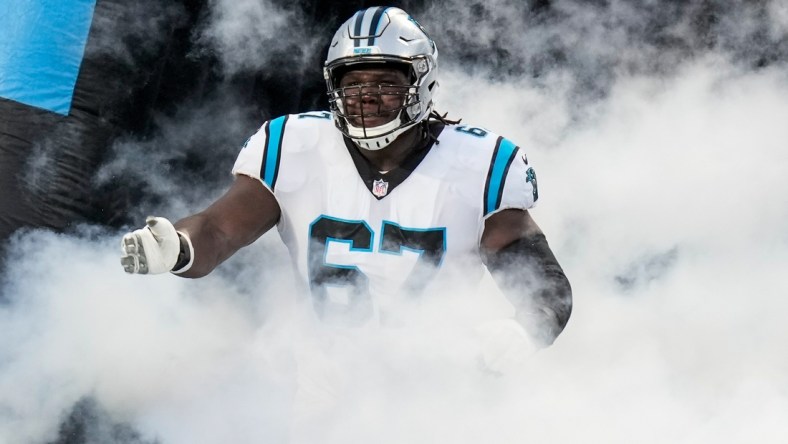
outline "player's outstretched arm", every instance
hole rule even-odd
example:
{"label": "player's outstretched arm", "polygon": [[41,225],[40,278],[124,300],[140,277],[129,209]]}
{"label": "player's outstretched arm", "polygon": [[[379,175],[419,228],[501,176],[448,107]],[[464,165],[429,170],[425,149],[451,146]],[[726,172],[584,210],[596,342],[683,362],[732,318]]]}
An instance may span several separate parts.
{"label": "player's outstretched arm", "polygon": [[180,274],[184,277],[200,277],[208,274],[217,266],[241,248],[252,243],[275,225],[280,218],[280,209],[272,193],[257,180],[240,174],[227,193],[202,212],[182,219],[175,224],[175,228],[188,236],[194,248],[194,259],[190,269]]}
{"label": "player's outstretched arm", "polygon": [[507,209],[490,216],[487,220],[481,242],[482,255],[488,268],[497,284],[515,307],[517,319],[538,347],[544,347],[550,345],[565,327],[570,316],[572,307],[572,294],[569,282],[546,241],[545,237],[527,210]]}
{"label": "player's outstretched arm", "polygon": [[123,254],[121,262],[128,273],[160,273],[171,271],[181,276],[194,278],[204,276],[242,247],[250,244],[274,226],[280,217],[280,209],[272,193],[258,181],[247,176],[239,175],[229,190],[215,202],[203,211],[172,224],[165,218],[149,218],[146,227],[125,235],[122,242]]}

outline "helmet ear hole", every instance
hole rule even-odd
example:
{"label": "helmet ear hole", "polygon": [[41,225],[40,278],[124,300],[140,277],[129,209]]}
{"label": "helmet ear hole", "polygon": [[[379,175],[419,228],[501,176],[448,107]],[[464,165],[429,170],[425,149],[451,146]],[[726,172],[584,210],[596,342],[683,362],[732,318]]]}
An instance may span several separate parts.
{"label": "helmet ear hole", "polygon": [[431,91],[432,91],[435,86],[436,86],[436,82],[435,81],[431,82],[428,86],[428,90]]}

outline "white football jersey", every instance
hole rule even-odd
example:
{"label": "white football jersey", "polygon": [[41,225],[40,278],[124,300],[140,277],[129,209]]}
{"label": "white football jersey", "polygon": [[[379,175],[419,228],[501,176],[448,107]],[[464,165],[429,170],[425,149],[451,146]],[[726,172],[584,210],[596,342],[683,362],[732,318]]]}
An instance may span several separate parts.
{"label": "white football jersey", "polygon": [[376,171],[350,142],[335,127],[330,112],[311,112],[280,117],[267,122],[244,145],[233,168],[233,174],[243,174],[258,180],[273,193],[281,209],[281,216],[277,228],[292,257],[299,277],[311,292],[317,314],[326,319],[337,316],[362,321],[378,315],[387,303],[431,291],[434,285],[476,285],[485,271],[478,252],[485,219],[504,208],[530,209],[538,199],[536,177],[523,151],[512,142],[485,129],[463,125],[449,125],[442,128],[436,140],[410,155],[399,168],[386,172]]}

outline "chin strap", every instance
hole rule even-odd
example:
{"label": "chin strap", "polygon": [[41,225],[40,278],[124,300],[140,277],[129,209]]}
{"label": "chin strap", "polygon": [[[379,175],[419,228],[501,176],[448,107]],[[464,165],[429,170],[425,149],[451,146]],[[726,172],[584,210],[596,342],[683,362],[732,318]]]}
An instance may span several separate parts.
{"label": "chin strap", "polygon": [[411,125],[406,127],[400,128],[390,133],[383,136],[368,138],[356,138],[352,131],[350,131],[351,136],[350,137],[355,144],[361,148],[372,151],[383,149],[392,143],[400,135],[413,126]]}
{"label": "chin strap", "polygon": [[400,111],[396,118],[386,124],[366,129],[353,126],[348,121],[347,126],[348,137],[358,146],[364,149],[373,151],[383,149],[389,145],[400,135],[417,123],[415,122],[400,127],[402,111]]}

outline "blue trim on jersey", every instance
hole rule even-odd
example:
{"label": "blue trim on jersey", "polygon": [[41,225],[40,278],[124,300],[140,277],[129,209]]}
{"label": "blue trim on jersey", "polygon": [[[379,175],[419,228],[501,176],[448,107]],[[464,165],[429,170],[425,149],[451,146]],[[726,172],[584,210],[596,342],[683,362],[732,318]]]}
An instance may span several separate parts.
{"label": "blue trim on jersey", "polygon": [[63,115],[69,114],[95,8],[96,0],[0,0],[0,97]]}
{"label": "blue trim on jersey", "polygon": [[485,216],[490,213],[496,211],[500,206],[505,183],[506,175],[517,150],[517,146],[507,139],[502,138],[495,152],[495,157],[492,162],[486,190],[485,203]]}
{"label": "blue trim on jersey", "polygon": [[282,116],[269,122],[269,134],[265,152],[264,165],[263,180],[273,191],[278,173],[279,163],[281,152],[282,137],[287,116]]}
{"label": "blue trim on jersey", "polygon": [[379,7],[375,13],[371,21],[369,31],[369,35],[371,36],[368,40],[367,46],[374,46],[375,41],[375,37],[378,35],[380,24],[382,21],[382,17],[384,13],[389,7]]}

